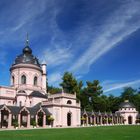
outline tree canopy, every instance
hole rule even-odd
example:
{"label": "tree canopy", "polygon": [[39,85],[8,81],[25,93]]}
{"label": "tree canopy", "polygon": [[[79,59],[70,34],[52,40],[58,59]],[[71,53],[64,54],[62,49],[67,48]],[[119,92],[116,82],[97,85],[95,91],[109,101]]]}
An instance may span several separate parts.
{"label": "tree canopy", "polygon": [[82,81],[77,82],[79,81],[74,77],[72,73],[66,72],[65,72],[62,78],[62,83],[60,83],[60,86],[63,88],[64,92],[72,94],[75,94],[76,92],[77,98],[79,98],[79,95],[83,85]]}
{"label": "tree canopy", "polygon": [[61,93],[62,91],[62,89],[57,87],[52,86],[48,86],[47,89],[48,91],[47,92],[51,94]]}

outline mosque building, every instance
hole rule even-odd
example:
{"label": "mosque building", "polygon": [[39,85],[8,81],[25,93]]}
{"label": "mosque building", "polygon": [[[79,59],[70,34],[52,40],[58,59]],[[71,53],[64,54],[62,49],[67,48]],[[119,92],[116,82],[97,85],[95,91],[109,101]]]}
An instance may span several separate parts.
{"label": "mosque building", "polygon": [[4,86],[0,86],[0,128],[14,128],[15,122],[18,124],[18,127],[24,127],[31,128],[32,126],[43,127],[51,126],[56,127],[65,127],[69,126],[76,127],[82,124],[87,125],[100,125],[121,124],[135,124],[138,114],[134,105],[128,101],[125,102],[120,105],[120,109],[115,113],[87,112],[81,112],[81,108],[80,103],[77,103],[75,94],[69,94],[64,92],[51,95],[47,93],[46,81],[47,77],[47,67],[46,63],[40,64],[38,59],[33,55],[32,50],[29,46],[29,42],[27,38],[25,47],[23,49],[22,54],[18,55],[12,65],[10,69],[10,79],[11,85],[8,87]]}
{"label": "mosque building", "polygon": [[[15,121],[17,121],[19,127],[31,127],[32,123],[37,124],[37,126],[41,127],[45,127],[50,123],[48,122],[53,121],[52,125],[55,127],[78,126],[79,126],[81,122],[80,121],[80,114],[81,116],[80,107],[80,103],[76,103],[76,95],[73,95],[65,93],[60,93],[53,95],[48,95],[48,93],[46,93],[47,89],[46,85],[47,81],[46,82],[47,77],[46,70],[46,64],[40,64],[38,59],[32,54],[32,52],[27,39],[26,44],[26,45],[23,50],[22,54],[18,55],[15,60],[10,69],[10,79],[11,83],[10,87],[0,86],[0,126],[1,128],[6,127],[10,128],[13,127]],[[48,119],[51,118],[51,120]]]}

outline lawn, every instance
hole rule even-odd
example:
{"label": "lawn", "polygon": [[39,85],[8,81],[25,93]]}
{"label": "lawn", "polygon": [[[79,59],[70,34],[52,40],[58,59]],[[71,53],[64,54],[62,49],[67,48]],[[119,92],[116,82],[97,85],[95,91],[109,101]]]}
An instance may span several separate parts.
{"label": "lawn", "polygon": [[140,140],[140,126],[104,126],[102,127],[97,127],[83,128],[79,128],[55,129],[43,129],[25,130],[19,130],[9,131],[11,130],[5,131],[0,131],[0,140]]}

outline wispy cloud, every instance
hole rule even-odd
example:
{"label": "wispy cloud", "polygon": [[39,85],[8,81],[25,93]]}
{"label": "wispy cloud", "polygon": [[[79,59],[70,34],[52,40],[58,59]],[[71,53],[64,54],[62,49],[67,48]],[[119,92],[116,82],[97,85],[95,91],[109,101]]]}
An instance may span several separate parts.
{"label": "wispy cloud", "polygon": [[[38,22],[38,18],[40,21],[42,15],[44,14],[46,10],[50,10],[51,7],[53,2],[49,2],[48,0],[44,0],[38,1],[31,0],[26,2],[22,1],[22,2],[17,1],[13,4],[8,4],[6,5],[4,9],[0,14],[1,19],[1,23],[3,26],[3,28],[0,28],[1,29],[1,33],[0,35],[2,39],[1,38],[0,43],[7,43],[15,41],[19,42],[19,40],[23,39],[23,38],[27,32],[32,33],[32,38],[36,37],[38,34],[34,32],[38,32],[38,28],[35,27],[38,25],[34,25]],[[47,15],[49,21],[49,16],[51,16],[50,12],[46,12],[45,18]],[[42,33],[43,32],[40,32],[40,36]],[[17,39],[17,35],[18,33],[18,37]],[[42,19],[44,17],[43,15]],[[44,21],[47,22],[47,21],[48,20]]]}
{"label": "wispy cloud", "polygon": [[140,84],[140,80],[132,80],[134,81],[131,81],[127,82],[129,81],[125,82],[119,82],[119,83],[115,81],[110,81],[112,82],[107,81],[109,82],[103,82],[102,85],[104,89],[104,93],[105,93],[113,91],[124,88],[125,87],[131,86],[135,86],[139,84]]}
{"label": "wispy cloud", "polygon": [[57,46],[52,48],[51,47],[47,49],[45,49],[44,53],[41,59],[42,60],[44,60],[48,65],[49,63],[49,67],[52,67],[57,66],[62,64],[64,65],[65,63],[69,63],[67,62],[71,60],[70,59],[72,56],[71,50],[68,46],[68,48],[64,48],[63,46],[63,49],[61,45],[61,47]]}
{"label": "wispy cloud", "polygon": [[[61,81],[61,79],[62,75],[58,72],[54,73],[53,73],[48,76],[48,79],[49,85],[58,86],[59,86],[59,84]],[[59,83],[58,82],[59,80]]]}
{"label": "wispy cloud", "polygon": [[[123,5],[113,13],[110,16],[105,22],[102,27],[99,34],[93,40],[93,41],[90,46],[85,53],[83,53],[79,59],[74,64],[70,69],[71,71],[81,73],[87,73],[91,65],[96,61],[102,56],[110,50],[118,45],[118,44],[140,28],[140,19],[138,18],[140,15],[139,6],[140,8],[140,2],[129,1],[129,3],[126,3]],[[137,22],[133,22],[134,17],[135,18],[137,18]],[[85,33],[86,35],[88,34],[86,33]]]}
{"label": "wispy cloud", "polygon": [[[92,27],[89,20],[83,23],[81,23],[77,29],[73,31],[74,41],[73,39],[71,47],[65,48],[65,46],[69,45],[70,44],[65,41],[65,34],[61,31],[56,22],[56,18],[61,10],[60,6],[52,15],[51,22],[51,23],[53,39],[53,44],[51,41],[51,47],[45,50],[43,56],[49,65],[49,67],[54,67],[59,65],[63,68],[69,71],[73,72],[77,75],[81,75],[79,76],[82,77],[82,74],[87,73],[89,70],[91,65],[95,62],[102,56],[109,51],[115,47],[122,41],[124,40],[140,28],[140,19],[137,20],[137,22],[132,22],[133,18],[137,18],[139,15],[139,10],[140,2],[133,2],[135,3],[131,2],[126,3],[116,10],[115,12],[111,13],[109,17],[105,20],[99,30],[98,28],[95,34],[91,32],[94,31],[95,27]],[[58,42],[55,40],[62,38],[64,39]],[[72,64],[68,62],[72,60]]]}
{"label": "wispy cloud", "polygon": [[[24,45],[23,42],[25,38],[26,32],[28,32],[30,37],[31,47],[39,57],[39,59],[46,61],[49,69],[54,69],[51,71],[49,71],[49,83],[60,83],[60,77],[64,71],[68,70],[74,73],[74,75],[79,75],[76,77],[81,79],[83,74],[88,72],[91,66],[95,62],[102,56],[110,50],[117,46],[123,40],[128,37],[140,28],[140,14],[139,9],[140,5],[140,1],[136,0],[126,0],[122,2],[118,2],[117,8],[113,6],[115,2],[108,2],[103,8],[104,1],[95,2],[95,8],[92,1],[88,2],[84,0],[80,1],[71,0],[71,2],[68,0],[46,0],[36,1],[32,0],[28,1],[20,1],[16,0],[15,3],[11,3],[7,2],[0,9],[1,24],[0,25],[0,38],[1,36],[0,44],[1,52],[3,52],[0,57],[1,62],[4,62],[4,59],[10,60],[10,54],[6,58],[5,54],[9,47],[13,47],[13,51],[17,50]],[[110,10],[104,13],[104,8],[109,6],[112,7],[113,11]],[[100,24],[93,18],[96,17],[101,20]],[[99,4],[103,9],[97,8]],[[101,19],[99,15],[103,15]]]}

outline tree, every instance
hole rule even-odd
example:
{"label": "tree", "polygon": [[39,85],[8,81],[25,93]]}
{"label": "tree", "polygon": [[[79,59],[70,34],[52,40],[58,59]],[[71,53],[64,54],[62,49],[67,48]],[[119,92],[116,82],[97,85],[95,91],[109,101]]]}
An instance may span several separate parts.
{"label": "tree", "polygon": [[125,87],[124,90],[121,95],[122,102],[125,100],[129,100],[130,102],[133,101],[134,94],[136,93],[136,90],[131,87]]}
{"label": "tree", "polygon": [[99,84],[100,84],[98,80],[94,80],[93,82],[88,81],[86,82],[87,84],[87,89],[86,87],[87,93],[85,93],[89,96],[98,96],[102,94],[103,93],[102,88]]}
{"label": "tree", "polygon": [[83,89],[81,93],[80,94],[81,107],[83,111],[85,108],[87,111],[91,111],[92,109],[92,108],[89,102],[89,96],[88,98],[87,93],[86,95]]}
{"label": "tree", "polygon": [[139,111],[140,113],[140,93],[138,91],[138,93],[134,95],[133,99],[132,103],[133,102],[136,107],[137,111]]}
{"label": "tree", "polygon": [[80,99],[81,99],[81,103],[82,107],[85,107],[82,109],[87,108],[88,108],[89,111],[94,110],[92,109],[97,110],[97,104],[99,104],[99,96],[103,93],[102,88],[100,85],[99,81],[97,80],[95,80],[91,82],[89,81],[86,82],[87,86],[82,90],[82,93]]}
{"label": "tree", "polygon": [[78,82],[75,77],[74,77],[72,73],[66,72],[65,72],[62,78],[62,83],[60,83],[60,86],[63,88],[64,92],[72,94],[76,93],[77,97],[78,99],[79,97],[79,95],[81,91],[81,89],[83,85],[82,81]]}
{"label": "tree", "polygon": [[93,99],[92,104],[91,104],[94,111],[99,112],[97,111],[105,112],[107,109],[107,97],[104,95],[100,96],[95,96]]}
{"label": "tree", "polygon": [[48,93],[52,94],[61,93],[62,91],[63,90],[57,87],[49,86],[48,85],[47,91],[48,89]]}
{"label": "tree", "polygon": [[116,97],[112,95],[109,95],[108,100],[107,106],[108,104],[106,111],[110,111],[114,113],[116,111],[117,111],[121,102],[120,98],[121,99],[120,97]]}
{"label": "tree", "polygon": [[62,80],[62,84],[61,82],[60,85],[63,89],[65,93],[66,92],[69,93],[74,94],[75,90],[75,89],[77,85],[76,79],[73,77],[72,73],[66,72],[65,72],[62,78],[63,82]]}

